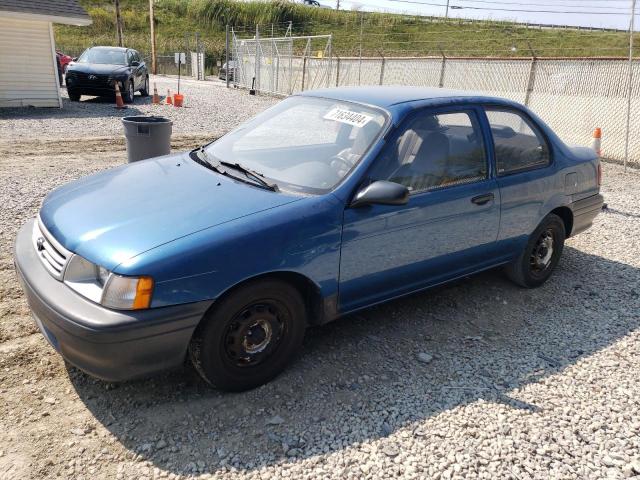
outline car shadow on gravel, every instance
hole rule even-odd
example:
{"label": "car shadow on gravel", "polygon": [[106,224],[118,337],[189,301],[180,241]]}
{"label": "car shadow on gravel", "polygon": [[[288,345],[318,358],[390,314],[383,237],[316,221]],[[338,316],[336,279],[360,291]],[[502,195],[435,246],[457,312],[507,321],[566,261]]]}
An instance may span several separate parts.
{"label": "car shadow on gravel", "polygon": [[296,462],[390,436],[402,429],[402,435],[429,436],[436,442],[444,433],[430,430],[424,421],[438,414],[479,401],[501,403],[526,415],[544,411],[544,406],[519,399],[522,388],[560,372],[613,343],[640,326],[640,320],[634,314],[640,306],[640,292],[624,285],[640,275],[637,268],[567,247],[559,269],[548,283],[537,290],[523,290],[509,283],[499,271],[489,271],[445,286],[369,309],[327,325],[310,329],[302,356],[285,373],[267,385],[243,394],[228,394],[208,389],[189,367],[145,380],[113,385],[93,379],[71,367],[68,374],[86,408],[128,449],[131,461],[150,461],[154,467],[180,474],[252,470],[282,462]]}

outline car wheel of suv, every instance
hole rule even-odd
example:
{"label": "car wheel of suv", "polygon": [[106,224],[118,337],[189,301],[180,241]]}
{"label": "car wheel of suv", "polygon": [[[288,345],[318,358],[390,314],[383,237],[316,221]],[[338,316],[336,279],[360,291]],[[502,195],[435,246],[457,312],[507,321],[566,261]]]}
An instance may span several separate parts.
{"label": "car wheel of suv", "polygon": [[278,280],[258,280],[238,289],[222,299],[206,316],[194,335],[189,347],[189,353],[193,364],[204,380],[213,386],[228,391],[241,391],[257,387],[269,381],[281,372],[300,349],[306,326],[305,304],[299,292],[289,284]]}
{"label": "car wheel of suv", "polygon": [[146,97],[149,95],[149,78],[147,75],[145,78],[145,81],[142,88],[139,90],[141,94],[141,96]]}
{"label": "car wheel of suv", "polygon": [[548,214],[530,237],[526,247],[516,260],[510,264],[505,269],[508,277],[517,284],[526,288],[535,288],[546,282],[558,264],[563,248],[566,235],[564,223],[561,218],[554,214]]}
{"label": "car wheel of suv", "polygon": [[67,87],[67,91],[69,99],[74,102],[79,101],[81,97],[81,94],[73,90],[69,90]]}
{"label": "car wheel of suv", "polygon": [[135,90],[134,88],[134,84],[132,80],[129,80],[124,88],[124,92],[122,92],[123,101],[126,103],[133,103],[134,99]]}

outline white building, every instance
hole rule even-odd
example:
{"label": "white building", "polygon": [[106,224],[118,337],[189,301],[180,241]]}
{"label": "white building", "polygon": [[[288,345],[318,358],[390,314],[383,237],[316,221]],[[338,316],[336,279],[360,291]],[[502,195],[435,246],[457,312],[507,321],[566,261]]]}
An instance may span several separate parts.
{"label": "white building", "polygon": [[91,23],[89,16],[76,0],[0,0],[0,107],[32,106],[43,107],[62,107],[57,71],[57,62],[52,24],[57,23],[86,26]]}

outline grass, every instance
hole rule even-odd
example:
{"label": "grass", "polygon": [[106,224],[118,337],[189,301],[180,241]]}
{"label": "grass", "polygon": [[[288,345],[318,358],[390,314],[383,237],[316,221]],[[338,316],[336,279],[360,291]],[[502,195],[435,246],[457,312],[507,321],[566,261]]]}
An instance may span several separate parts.
{"label": "grass", "polygon": [[[628,55],[628,35],[624,32],[567,29],[531,28],[511,22],[448,20],[438,17],[419,17],[380,13],[365,13],[314,8],[286,1],[263,2],[259,1],[242,2],[227,0],[155,0],[157,51],[161,54],[194,49],[196,31],[199,35],[208,57],[222,58],[224,52],[226,24],[236,25],[239,37],[250,38],[255,34],[255,25],[260,24],[261,36],[283,35],[291,21],[293,35],[333,34],[333,53],[340,56],[357,56],[361,48],[363,56],[414,56],[437,55],[482,57],[491,56],[585,57],[600,56],[624,57]],[[86,27],[55,25],[56,41],[59,47],[75,55],[91,45],[116,45],[114,2],[107,0],[79,0],[92,17],[93,25]],[[150,50],[148,0],[120,0],[126,45],[147,54]]]}

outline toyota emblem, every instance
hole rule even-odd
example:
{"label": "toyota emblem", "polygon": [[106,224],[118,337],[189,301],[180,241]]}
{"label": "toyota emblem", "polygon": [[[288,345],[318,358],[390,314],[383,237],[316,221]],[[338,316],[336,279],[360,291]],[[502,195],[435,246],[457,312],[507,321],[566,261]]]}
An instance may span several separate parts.
{"label": "toyota emblem", "polygon": [[45,240],[43,237],[39,237],[36,241],[36,246],[38,251],[43,251],[45,248]]}
{"label": "toyota emblem", "polygon": [[97,80],[98,77],[95,75],[89,75],[89,80]]}

